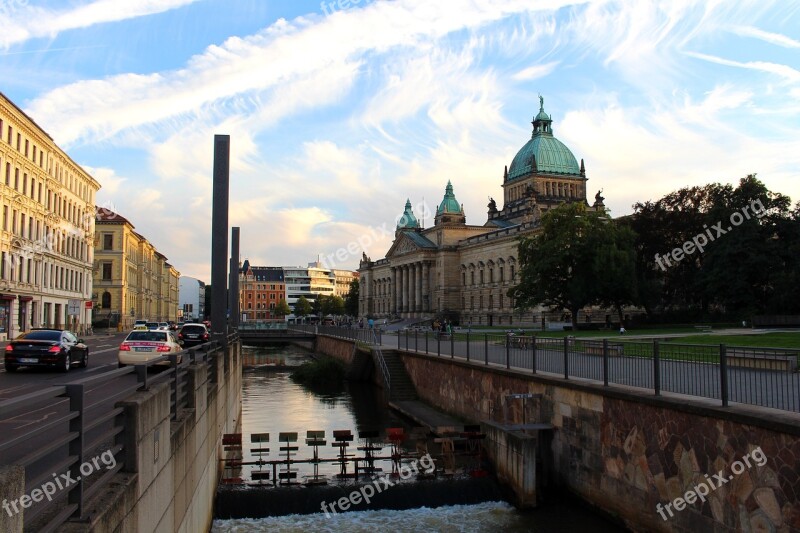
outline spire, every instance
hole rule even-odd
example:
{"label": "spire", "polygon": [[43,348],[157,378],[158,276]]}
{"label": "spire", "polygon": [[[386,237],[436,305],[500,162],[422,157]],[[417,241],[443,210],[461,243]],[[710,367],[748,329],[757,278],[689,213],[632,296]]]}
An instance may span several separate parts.
{"label": "spire", "polygon": [[583,157],[581,160],[580,167],[580,175],[584,178],[586,174],[584,162],[584,161]]}
{"label": "spire", "polygon": [[412,208],[411,203],[409,198],[407,200],[404,211],[397,223],[397,229],[414,229],[419,228],[419,223],[414,214]]}
{"label": "spire", "polygon": [[506,165],[504,171],[504,182],[507,181],[508,181],[508,165]]}

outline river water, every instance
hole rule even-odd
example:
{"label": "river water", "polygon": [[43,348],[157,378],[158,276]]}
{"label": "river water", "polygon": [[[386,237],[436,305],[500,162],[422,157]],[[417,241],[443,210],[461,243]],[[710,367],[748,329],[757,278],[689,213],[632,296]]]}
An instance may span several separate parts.
{"label": "river water", "polygon": [[[249,435],[255,433],[270,433],[270,459],[278,459],[278,432],[298,432],[297,457],[310,457],[312,450],[304,445],[306,430],[324,430],[330,443],[333,430],[350,429],[356,437],[359,431],[403,426],[409,431],[410,425],[385,407],[371,386],[347,385],[324,390],[309,390],[292,382],[286,367],[296,366],[308,360],[308,353],[291,345],[264,347],[244,347],[243,403],[242,408],[243,455],[245,461],[257,458],[249,452]],[[534,511],[521,512],[505,502],[498,502],[400,511],[381,510],[326,514],[294,515],[257,519],[214,520],[212,533],[273,532],[373,532],[377,530],[408,532],[555,532],[568,531],[615,532],[626,531],[575,501],[559,497],[547,502]],[[320,466],[320,474],[331,476],[338,471],[338,466],[330,464]],[[309,465],[298,465],[298,478],[312,473]],[[331,457],[334,453],[332,447],[320,450],[320,457]],[[251,479],[247,466],[240,476],[246,480]]]}

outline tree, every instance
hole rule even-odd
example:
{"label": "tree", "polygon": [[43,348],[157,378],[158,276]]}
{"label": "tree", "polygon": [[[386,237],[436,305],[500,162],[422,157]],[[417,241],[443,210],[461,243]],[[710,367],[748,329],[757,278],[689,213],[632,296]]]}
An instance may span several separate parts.
{"label": "tree", "polygon": [[637,203],[629,222],[637,235],[636,244],[640,299],[648,312],[676,313],[684,320],[720,312],[738,320],[753,313],[780,314],[796,309],[800,290],[797,284],[797,251],[800,246],[800,230],[788,197],[772,192],[752,174],[739,181],[737,186],[717,183],[675,191],[654,202]]}
{"label": "tree", "polygon": [[326,295],[318,297],[317,301],[319,303],[319,311],[322,316],[335,315],[340,315],[344,313],[344,301],[339,295]]}
{"label": "tree", "polygon": [[359,294],[360,284],[359,279],[353,279],[350,284],[350,287],[344,303],[346,314],[355,317],[359,315]]}
{"label": "tree", "polygon": [[312,313],[312,307],[308,300],[304,296],[300,296],[295,303],[294,308],[294,312],[295,316],[300,317],[305,317]]}
{"label": "tree", "polygon": [[273,311],[274,315],[277,316],[283,317],[292,313],[290,308],[284,299],[281,299]]}
{"label": "tree", "polygon": [[542,218],[542,231],[536,235],[521,239],[518,250],[520,265],[520,283],[507,293],[514,299],[515,308],[522,309],[543,305],[556,309],[570,310],[573,329],[577,329],[577,313],[584,306],[606,302],[618,308],[635,300],[635,271],[633,247],[633,236],[629,229],[620,228],[606,217],[605,213],[588,212],[582,203],[565,203],[547,212]]}

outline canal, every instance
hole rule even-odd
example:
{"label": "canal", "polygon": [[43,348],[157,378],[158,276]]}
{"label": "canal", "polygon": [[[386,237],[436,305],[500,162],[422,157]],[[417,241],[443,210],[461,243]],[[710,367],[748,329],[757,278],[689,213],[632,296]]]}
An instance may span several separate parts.
{"label": "canal", "polygon": [[[338,386],[312,390],[289,380],[290,369],[309,360],[309,353],[293,345],[275,345],[267,347],[243,347],[244,365],[242,400],[243,457],[245,461],[257,459],[250,451],[249,435],[256,433],[270,433],[269,459],[279,459],[277,436],[281,432],[298,432],[297,458],[311,457],[313,451],[303,443],[307,430],[324,430],[329,444],[334,430],[350,429],[356,437],[360,431],[379,429],[383,435],[388,427],[403,427],[410,432],[411,425],[386,407],[374,387],[364,384],[344,383]],[[276,532],[372,532],[378,529],[407,532],[449,531],[456,532],[544,532],[567,531],[618,532],[626,531],[568,496],[559,495],[550,498],[535,511],[521,512],[503,501],[478,504],[406,510],[375,510],[326,515],[322,514],[298,515],[253,519],[215,520],[211,530],[215,533]],[[338,471],[338,465],[322,464],[318,473],[333,477]],[[298,465],[298,480],[312,473],[310,465]],[[332,457],[336,451],[329,445],[327,449],[320,448],[320,457]],[[244,467],[241,476],[245,481],[250,479],[253,467]],[[385,470],[390,470],[390,464],[385,462]]]}

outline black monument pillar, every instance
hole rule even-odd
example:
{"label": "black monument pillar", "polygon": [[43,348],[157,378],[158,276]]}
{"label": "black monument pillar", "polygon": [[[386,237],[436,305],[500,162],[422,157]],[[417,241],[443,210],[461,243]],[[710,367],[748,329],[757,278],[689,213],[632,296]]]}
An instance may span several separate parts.
{"label": "black monument pillar", "polygon": [[229,177],[230,135],[214,135],[213,189],[212,216],[211,279],[212,288],[211,307],[211,316],[212,330],[215,338],[226,344],[227,338],[227,310],[228,298],[227,293],[228,241]]}
{"label": "black monument pillar", "polygon": [[232,227],[231,232],[231,251],[229,275],[230,277],[229,288],[230,327],[236,329],[239,325],[240,316],[239,303],[239,262],[238,264],[239,253],[240,227]]}

